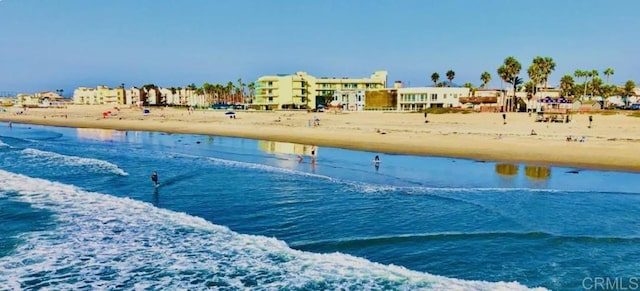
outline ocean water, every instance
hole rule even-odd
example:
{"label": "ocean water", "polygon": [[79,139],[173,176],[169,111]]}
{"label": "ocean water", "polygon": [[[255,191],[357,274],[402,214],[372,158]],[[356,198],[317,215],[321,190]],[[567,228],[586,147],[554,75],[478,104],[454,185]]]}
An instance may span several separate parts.
{"label": "ocean water", "polygon": [[[311,146],[225,137],[108,130],[64,128],[14,124],[11,129],[0,122],[0,290],[48,289],[55,290],[136,289],[154,290],[197,289],[243,290],[516,290],[532,288],[563,290],[594,289],[598,278],[607,278],[618,287],[632,287],[640,272],[640,174],[508,164],[456,159],[379,154],[382,161],[377,167],[371,162],[376,153],[317,147],[317,163],[310,164]],[[156,189],[148,176],[158,170],[160,186]],[[306,156],[298,163],[297,154]]]}

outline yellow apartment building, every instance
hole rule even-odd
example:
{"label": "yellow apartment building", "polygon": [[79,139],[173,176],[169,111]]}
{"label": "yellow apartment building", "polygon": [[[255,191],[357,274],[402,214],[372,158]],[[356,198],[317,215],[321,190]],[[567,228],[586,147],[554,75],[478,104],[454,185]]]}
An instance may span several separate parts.
{"label": "yellow apartment building", "polygon": [[73,104],[86,105],[119,104],[125,104],[126,100],[125,89],[123,88],[110,88],[106,86],[101,85],[96,88],[83,87],[79,87],[74,90],[73,99]]}
{"label": "yellow apartment building", "polygon": [[357,78],[317,77],[310,75],[305,72],[298,72],[295,74],[262,76],[256,82],[255,96],[253,102],[253,107],[257,107],[260,109],[312,109],[330,102],[336,92],[354,91],[386,88],[388,71],[377,71],[367,78]]}
{"label": "yellow apartment building", "polygon": [[73,103],[77,105],[92,105],[99,104],[97,100],[96,90],[95,88],[83,87],[79,87],[74,90],[74,91],[72,99],[73,99]]}
{"label": "yellow apartment building", "polygon": [[[101,86],[97,86],[97,96],[98,100],[100,103],[98,104],[123,104],[125,103],[120,103],[117,101],[122,100],[124,101],[124,90],[120,88],[110,88],[106,86],[100,85]],[[121,91],[121,94],[118,93]]]}

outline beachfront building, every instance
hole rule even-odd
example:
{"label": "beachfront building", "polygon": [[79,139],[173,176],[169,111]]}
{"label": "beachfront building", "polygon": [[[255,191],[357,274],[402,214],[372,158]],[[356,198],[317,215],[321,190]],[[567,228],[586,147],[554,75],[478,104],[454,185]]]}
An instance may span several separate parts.
{"label": "beachfront building", "polygon": [[73,103],[79,105],[91,105],[114,104],[125,104],[126,97],[125,96],[125,88],[110,88],[104,85],[100,85],[95,88],[83,87],[79,87],[74,90],[73,99]]}
{"label": "beachfront building", "polygon": [[97,96],[97,92],[95,88],[83,87],[79,87],[74,90],[74,91],[72,99],[73,99],[73,103],[77,105],[92,105],[99,104],[98,101]]}
{"label": "beachfront building", "polygon": [[20,106],[35,107],[39,105],[40,103],[40,99],[34,95],[32,94],[19,93],[16,97],[16,101],[15,105]]}
{"label": "beachfront building", "polygon": [[122,104],[129,105],[140,105],[141,103],[143,93],[141,88],[138,88],[134,86],[130,88],[125,90],[125,96],[124,103]]}
{"label": "beachfront building", "polygon": [[470,88],[458,87],[410,87],[406,88],[401,88],[397,89],[397,111],[417,111],[429,108],[438,108],[459,107],[461,106],[460,99],[462,97],[468,97],[470,92]]}
{"label": "beachfront building", "polygon": [[38,106],[45,107],[64,107],[71,103],[68,99],[66,99],[59,94],[55,92],[49,91],[45,91],[34,94],[36,98],[40,99],[40,105]]}
{"label": "beachfront building", "polygon": [[[124,88],[110,88],[101,84],[100,86],[97,86],[96,95],[97,93],[97,98],[100,103],[98,104],[108,104],[110,105],[123,104],[124,100]],[[120,100],[123,103],[119,103]]]}
{"label": "beachfront building", "polygon": [[363,111],[365,104],[365,90],[337,90],[332,97],[332,104],[339,104],[341,110],[350,111]]}
{"label": "beachfront building", "polygon": [[256,81],[255,96],[251,106],[261,109],[310,109],[315,108],[319,105],[326,105],[331,102],[336,92],[342,92],[385,88],[387,80],[387,71],[376,71],[368,78],[350,78],[322,77],[318,78],[303,72],[297,72],[296,74],[263,76]]}
{"label": "beachfront building", "polygon": [[15,103],[16,106],[37,107],[64,106],[66,106],[69,102],[57,93],[50,91],[44,91],[33,94],[27,94],[21,93],[16,96]]}

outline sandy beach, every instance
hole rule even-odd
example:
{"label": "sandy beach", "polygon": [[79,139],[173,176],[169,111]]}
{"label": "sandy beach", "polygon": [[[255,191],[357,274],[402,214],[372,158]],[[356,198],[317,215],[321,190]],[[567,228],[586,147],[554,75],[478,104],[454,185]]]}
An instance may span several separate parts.
{"label": "sandy beach", "polygon": [[[145,116],[139,108],[122,108],[118,111],[111,106],[70,106],[66,108],[29,108],[22,114],[16,114],[24,109],[10,108],[0,114],[0,120],[9,122],[87,128],[152,131],[229,136],[363,150],[375,152],[467,158],[477,160],[519,162],[523,163],[640,172],[640,118],[628,116],[627,111],[614,114],[574,114],[570,123],[545,123],[535,122],[535,114],[519,113],[507,113],[505,125],[501,113],[441,114],[429,114],[427,124],[422,113],[376,112],[331,112],[315,113],[284,111],[237,111],[236,118],[229,118],[224,111],[200,110],[191,113],[184,109],[163,108],[152,108],[150,114]],[[113,111],[115,115],[103,118],[102,111]],[[589,129],[589,115],[593,116],[593,126]],[[314,117],[319,118],[319,125],[313,126]],[[576,141],[567,141],[567,136],[572,136]],[[537,135],[530,135],[533,129]]]}

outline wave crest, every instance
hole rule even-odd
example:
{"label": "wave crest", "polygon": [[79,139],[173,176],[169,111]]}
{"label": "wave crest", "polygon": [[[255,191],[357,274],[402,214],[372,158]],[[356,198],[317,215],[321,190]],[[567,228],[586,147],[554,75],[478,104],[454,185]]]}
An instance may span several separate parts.
{"label": "wave crest", "polygon": [[122,176],[126,176],[129,174],[116,165],[107,161],[91,158],[87,158],[75,156],[71,156],[60,154],[53,152],[43,151],[30,148],[26,148],[21,151],[26,157],[37,158],[42,158],[45,163],[56,163],[71,166],[77,166],[88,167],[93,170],[99,172],[113,173]]}

